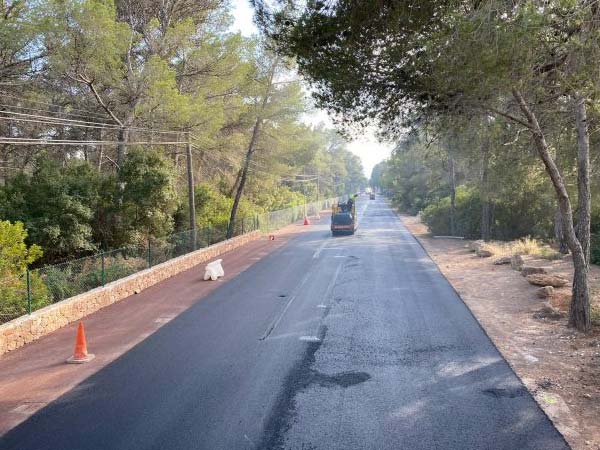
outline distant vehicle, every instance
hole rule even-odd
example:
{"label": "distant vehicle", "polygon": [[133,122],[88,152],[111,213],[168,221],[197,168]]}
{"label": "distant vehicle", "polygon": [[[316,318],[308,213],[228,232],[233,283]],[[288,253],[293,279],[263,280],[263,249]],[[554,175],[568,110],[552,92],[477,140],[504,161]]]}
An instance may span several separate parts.
{"label": "distant vehicle", "polygon": [[347,203],[339,203],[332,208],[331,225],[331,231],[333,236],[344,234],[354,234],[356,227],[356,212],[355,203],[351,201],[350,205]]}
{"label": "distant vehicle", "polygon": [[376,193],[372,192],[370,194],[370,200],[375,200],[375,194]]}

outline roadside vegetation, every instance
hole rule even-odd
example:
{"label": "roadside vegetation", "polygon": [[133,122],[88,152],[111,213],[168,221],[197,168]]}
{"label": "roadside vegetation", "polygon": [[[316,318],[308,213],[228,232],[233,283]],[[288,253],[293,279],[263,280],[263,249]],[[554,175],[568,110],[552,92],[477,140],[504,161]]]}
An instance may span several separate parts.
{"label": "roadside vegetation", "polygon": [[482,248],[488,251],[495,256],[508,257],[516,255],[529,255],[543,259],[552,260],[562,259],[564,255],[549,245],[544,243],[539,240],[527,237],[518,240],[506,242],[498,241],[489,241],[483,244]]}
{"label": "roadside vegetation", "polygon": [[[267,212],[356,191],[367,182],[359,159],[347,150],[345,140],[335,131],[306,123],[312,108],[290,59],[273,53],[263,39],[229,31],[233,20],[227,0],[160,2],[152,0],[8,0],[0,5],[0,220],[0,252],[17,255],[0,267],[0,311],[18,299],[23,309],[25,269],[59,264],[108,250],[146,248],[150,241],[155,252],[176,251],[181,244],[174,239],[196,226],[199,239],[211,240],[239,233],[245,221]],[[73,264],[44,269],[45,288],[34,289],[33,307],[100,283],[98,267],[81,268],[82,277],[73,285]],[[146,253],[121,251],[107,257],[104,276],[113,278],[126,275],[146,263]],[[18,250],[3,247],[5,242],[18,244]],[[193,201],[187,184],[192,183]]]}

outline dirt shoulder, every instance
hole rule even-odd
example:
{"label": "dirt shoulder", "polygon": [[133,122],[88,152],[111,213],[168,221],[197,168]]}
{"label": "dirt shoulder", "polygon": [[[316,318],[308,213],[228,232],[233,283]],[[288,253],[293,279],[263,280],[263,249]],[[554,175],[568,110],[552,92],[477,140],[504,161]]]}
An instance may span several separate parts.
{"label": "dirt shoulder", "polygon": [[[479,258],[466,247],[468,241],[432,238],[417,217],[401,215],[402,220],[411,233],[417,238],[474,314],[494,343],[574,450],[594,449],[600,450],[600,330],[597,326],[591,334],[585,335],[568,328],[564,317],[553,318],[543,312],[546,300],[536,297],[536,287],[529,284],[519,272],[511,269],[510,265],[493,265],[495,258]],[[526,264],[544,267],[550,273],[572,277],[571,261],[528,260]],[[600,285],[600,268],[593,267],[591,275],[593,288],[597,290]],[[562,288],[556,291],[556,299],[568,295],[569,288]],[[556,305],[564,310],[564,305]]]}

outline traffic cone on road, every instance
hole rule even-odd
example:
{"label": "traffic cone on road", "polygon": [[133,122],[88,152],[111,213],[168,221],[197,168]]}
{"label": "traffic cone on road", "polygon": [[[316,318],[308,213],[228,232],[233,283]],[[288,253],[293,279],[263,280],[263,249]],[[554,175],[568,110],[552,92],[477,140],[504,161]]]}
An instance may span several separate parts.
{"label": "traffic cone on road", "polygon": [[96,356],[88,353],[84,327],[81,321],[78,326],[74,352],[73,356],[67,359],[67,363],[79,364],[91,361]]}
{"label": "traffic cone on road", "polygon": [[304,225],[310,225],[310,221],[307,215],[306,217],[305,215],[304,220]]}

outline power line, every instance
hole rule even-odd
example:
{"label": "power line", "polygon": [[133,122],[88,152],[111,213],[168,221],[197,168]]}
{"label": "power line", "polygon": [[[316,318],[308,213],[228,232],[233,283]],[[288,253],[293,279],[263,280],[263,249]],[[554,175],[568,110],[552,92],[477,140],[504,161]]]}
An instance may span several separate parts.
{"label": "power line", "polygon": [[48,113],[53,113],[83,118],[89,118],[106,119],[105,116],[86,114],[70,113],[71,112],[54,111],[47,109],[33,108],[20,106],[12,104],[11,105],[5,104],[0,104],[0,107],[5,108],[10,108],[22,110],[29,111]]}
{"label": "power line", "polygon": [[[51,120],[33,119],[18,117],[0,116],[0,120],[21,122],[41,124],[64,126],[76,127],[81,128],[102,129],[115,130],[116,132],[120,128],[109,127],[94,125],[76,124],[68,123],[62,123],[58,121]],[[0,114],[4,113],[4,111],[0,111]]]}
{"label": "power line", "polygon": [[154,141],[140,142],[120,141],[80,140],[67,140],[45,139],[14,138],[10,137],[0,137],[0,144],[23,145],[66,145],[83,146],[92,145],[90,146],[99,145],[123,145],[127,146],[138,145],[182,145],[189,143],[186,141],[173,141],[161,142]]}
{"label": "power line", "polygon": [[40,119],[48,121],[52,124],[70,126],[88,126],[95,125],[99,128],[119,130],[121,129],[125,129],[133,131],[144,131],[163,134],[180,134],[184,132],[180,130],[171,130],[151,129],[139,127],[123,127],[116,124],[112,124],[103,122],[96,122],[62,118],[33,114],[22,113],[14,111],[7,111],[5,110],[0,112],[11,119],[10,115],[18,116],[12,120],[16,120],[21,117],[26,118]]}
{"label": "power line", "polygon": [[[52,103],[39,101],[28,99],[21,97],[9,94],[2,94],[2,98],[12,98],[20,101],[25,102],[44,105],[64,109],[67,107]],[[93,117],[105,119],[108,117],[95,113],[90,112],[86,110],[70,107],[71,110],[76,111],[84,112],[89,117]],[[66,113],[69,114],[71,113]]]}

